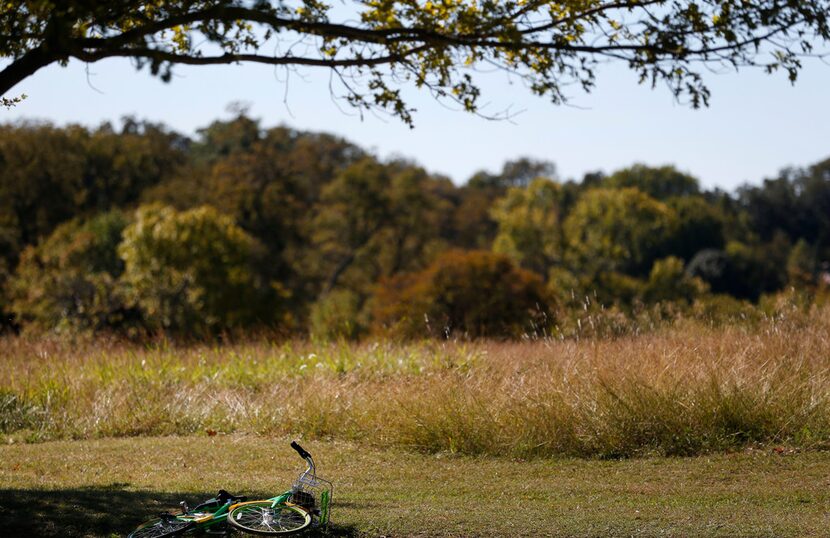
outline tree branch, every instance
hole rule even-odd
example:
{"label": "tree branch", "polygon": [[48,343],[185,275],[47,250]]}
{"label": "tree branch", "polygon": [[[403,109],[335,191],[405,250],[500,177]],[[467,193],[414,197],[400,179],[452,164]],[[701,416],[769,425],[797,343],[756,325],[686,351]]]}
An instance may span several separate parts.
{"label": "tree branch", "polygon": [[41,45],[39,47],[32,49],[9,65],[0,72],[0,97],[20,82],[33,74],[39,69],[48,65],[58,58],[49,53]]}
{"label": "tree branch", "polygon": [[424,45],[396,54],[367,58],[333,59],[315,58],[288,56],[266,56],[254,54],[226,54],[215,56],[190,56],[149,48],[126,48],[91,52],[83,50],[72,51],[71,56],[86,62],[96,62],[105,58],[120,57],[147,58],[155,61],[189,65],[215,65],[247,62],[274,65],[299,65],[334,68],[339,67],[368,67],[405,61],[406,57],[428,50],[430,46]]}

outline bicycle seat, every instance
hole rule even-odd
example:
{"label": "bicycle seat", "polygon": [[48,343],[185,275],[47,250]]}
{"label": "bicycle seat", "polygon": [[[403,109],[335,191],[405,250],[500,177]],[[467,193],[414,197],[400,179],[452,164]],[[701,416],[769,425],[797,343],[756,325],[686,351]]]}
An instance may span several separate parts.
{"label": "bicycle seat", "polygon": [[228,503],[232,504],[246,501],[248,497],[242,496],[236,496],[231,494],[225,490],[221,489],[217,494],[216,497],[208,500],[200,504],[190,511],[195,512],[206,510],[214,510]]}
{"label": "bicycle seat", "polygon": [[224,503],[229,501],[232,503],[245,502],[248,498],[245,496],[236,496],[230,493],[225,490],[221,489],[217,495],[217,499],[224,504]]}

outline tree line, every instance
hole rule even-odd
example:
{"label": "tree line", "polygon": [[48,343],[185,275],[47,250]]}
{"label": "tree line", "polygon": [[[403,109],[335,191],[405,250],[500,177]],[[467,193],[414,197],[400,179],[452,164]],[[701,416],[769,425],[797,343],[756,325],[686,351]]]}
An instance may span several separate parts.
{"label": "tree line", "polygon": [[341,137],[282,127],[264,128],[259,121],[241,113],[226,121],[215,121],[188,138],[163,125],[127,118],[118,125],[56,127],[45,122],[0,125],[0,309],[3,329],[112,331],[138,335],[158,332],[198,334],[265,328],[300,334],[354,338],[373,333],[413,336],[517,336],[554,332],[573,312],[599,306],[627,316],[656,305],[677,310],[756,303],[766,295],[793,288],[812,295],[826,287],[830,255],[830,159],[802,168],[786,168],[776,177],[729,192],[703,189],[697,179],[672,167],[634,165],[610,174],[589,173],[579,180],[558,178],[554,164],[525,158],[507,162],[499,172],[477,172],[462,186],[403,159],[383,160]]}

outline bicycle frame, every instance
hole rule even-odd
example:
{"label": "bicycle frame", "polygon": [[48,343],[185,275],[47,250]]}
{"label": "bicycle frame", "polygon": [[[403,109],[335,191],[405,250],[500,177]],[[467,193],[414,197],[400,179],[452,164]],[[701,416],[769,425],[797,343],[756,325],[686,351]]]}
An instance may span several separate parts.
{"label": "bicycle frame", "polygon": [[[195,524],[189,530],[205,531],[216,525],[226,522],[230,511],[240,505],[250,502],[258,502],[267,501],[272,503],[272,507],[283,505],[297,506],[317,518],[317,524],[321,526],[327,526],[329,517],[329,509],[333,487],[330,482],[316,476],[316,469],[312,456],[296,444],[292,442],[292,446],[307,463],[307,467],[299,476],[291,489],[273,497],[256,501],[247,501],[236,499],[232,497],[217,507],[212,506],[213,500],[201,504],[192,509],[187,509],[183,502],[183,514],[169,514],[168,518]],[[291,501],[294,496],[301,492],[308,494],[316,493],[316,489],[321,489],[319,496],[319,507],[314,500],[314,506],[308,507]],[[216,501],[221,501],[221,491]]]}
{"label": "bicycle frame", "polygon": [[[195,523],[193,529],[204,530],[208,529],[227,520],[228,514],[234,507],[245,502],[228,500],[215,511],[201,510],[199,506],[183,514],[170,514],[171,519],[175,519]],[[285,504],[292,504],[288,501],[293,493],[293,489],[282,493],[276,496],[265,500],[271,501],[273,506]]]}
{"label": "bicycle frame", "polygon": [[225,521],[228,513],[232,507],[239,503],[239,501],[228,500],[224,503],[216,510],[212,512],[208,510],[200,509],[201,505],[182,514],[174,515],[173,518],[184,521],[190,521],[194,523],[198,529],[206,529]]}

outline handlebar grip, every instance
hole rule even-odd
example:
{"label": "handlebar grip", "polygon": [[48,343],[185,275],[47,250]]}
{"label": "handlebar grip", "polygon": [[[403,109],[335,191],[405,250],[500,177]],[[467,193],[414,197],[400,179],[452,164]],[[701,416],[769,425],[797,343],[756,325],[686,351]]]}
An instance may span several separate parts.
{"label": "handlebar grip", "polygon": [[310,458],[311,456],[308,452],[299,445],[296,441],[292,441],[290,446],[304,459]]}

